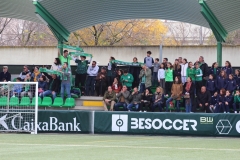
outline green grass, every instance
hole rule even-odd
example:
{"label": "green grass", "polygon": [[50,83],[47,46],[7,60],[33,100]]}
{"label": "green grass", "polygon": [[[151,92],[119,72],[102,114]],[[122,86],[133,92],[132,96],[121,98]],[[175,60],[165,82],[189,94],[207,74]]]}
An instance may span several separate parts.
{"label": "green grass", "polygon": [[36,135],[22,134],[0,134],[0,160],[15,159],[32,159],[30,160],[38,159],[45,160],[49,159],[64,160],[73,160],[77,159],[86,160],[158,160],[227,160],[225,159],[234,160],[240,160],[240,138],[225,138],[203,137],[180,137],[158,136],[140,136],[100,135],[65,134],[40,134]]}

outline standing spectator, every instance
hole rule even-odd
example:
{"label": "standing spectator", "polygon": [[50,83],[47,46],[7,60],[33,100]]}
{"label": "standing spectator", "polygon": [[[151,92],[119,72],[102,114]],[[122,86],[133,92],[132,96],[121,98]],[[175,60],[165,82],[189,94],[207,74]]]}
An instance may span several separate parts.
{"label": "standing spectator", "polygon": [[212,65],[212,66],[209,71],[209,74],[211,74],[215,77],[213,78],[216,79],[218,75],[219,75],[221,70],[220,69],[218,66],[218,63],[216,62],[215,61]]}
{"label": "standing spectator", "polygon": [[124,74],[122,75],[120,80],[123,85],[126,85],[129,91],[132,89],[132,84],[134,80],[133,76],[131,75],[133,74],[128,73],[128,70],[124,70]]}
{"label": "standing spectator", "polygon": [[234,100],[233,105],[234,113],[237,113],[237,108],[240,109],[240,94],[239,90],[237,90],[234,96]]}
{"label": "standing spectator", "polygon": [[19,76],[21,79],[21,81],[25,81],[24,80],[27,74],[31,75],[31,72],[29,70],[27,65],[26,64],[23,68],[23,70],[20,74]]}
{"label": "standing spectator", "polygon": [[165,92],[166,96],[170,95],[171,87],[172,89],[173,79],[173,68],[171,63],[169,61],[167,64],[167,67],[165,71],[165,90],[166,88]]}
{"label": "standing spectator", "polygon": [[150,88],[152,84],[151,83],[152,73],[151,75],[151,70],[149,68],[148,69],[146,65],[142,65],[142,70],[140,72],[139,77],[141,80],[140,89],[140,93],[143,93],[146,88]]}
{"label": "standing spectator", "polygon": [[212,113],[217,113],[216,110],[218,106],[218,92],[215,92],[213,96],[212,95],[211,100],[210,107],[209,108]]}
{"label": "standing spectator", "polygon": [[215,81],[213,76],[211,73],[209,76],[209,80],[208,78],[206,85],[206,89],[211,93],[211,96],[215,93],[216,89],[216,81]]}
{"label": "standing spectator", "polygon": [[228,61],[226,61],[225,64],[224,68],[223,66],[222,69],[223,70],[226,72],[228,78],[229,74],[233,74],[233,70],[230,62]]}
{"label": "standing spectator", "polygon": [[118,108],[122,106],[123,108],[124,106],[124,110],[127,110],[127,106],[129,103],[129,99],[130,93],[127,89],[127,86],[125,85],[123,85],[123,87],[121,91],[121,93],[120,91],[117,95],[118,101],[114,106],[114,110],[117,111],[120,109]]}
{"label": "standing spectator", "polygon": [[40,67],[36,66],[35,65],[33,73],[31,75],[31,81],[36,82],[38,82],[40,77],[41,77],[41,72],[40,74],[39,68]]}
{"label": "standing spectator", "polygon": [[87,73],[88,65],[89,64],[91,63],[91,59],[92,59],[91,57],[89,61],[87,61],[85,56],[80,56],[80,60],[73,57],[72,57],[75,61],[76,64],[77,62],[77,68],[75,78],[75,87],[78,88],[79,88],[79,83],[80,85],[81,91],[84,92],[85,90],[85,85]]}
{"label": "standing spectator", "polygon": [[170,106],[170,101],[175,100],[176,100],[176,101],[175,105],[176,103],[177,112],[179,112],[180,111],[179,104],[182,97],[183,89],[183,85],[181,81],[181,78],[179,77],[175,77],[175,79],[171,89],[171,97],[167,99],[169,100],[166,101],[166,112],[168,112],[169,104]]}
{"label": "standing spectator", "polygon": [[193,109],[195,97],[194,91],[195,93],[195,85],[192,81],[191,77],[189,77],[188,76],[187,81],[184,85],[183,87],[184,93],[183,91],[184,95],[184,98],[187,94],[189,97],[190,98],[185,98],[185,104],[186,112],[189,113],[196,110],[195,109],[194,107]]}
{"label": "standing spectator", "polygon": [[224,113],[229,113],[229,106],[230,106],[232,102],[232,98],[233,98],[231,95],[231,93],[228,89],[226,92],[226,95],[224,99]]}
{"label": "standing spectator", "polygon": [[88,76],[86,81],[85,94],[87,96],[94,96],[94,87],[96,79],[97,73],[98,75],[99,68],[96,63],[96,61],[93,61],[91,66],[89,66],[87,72]]}
{"label": "standing spectator", "polygon": [[230,91],[231,95],[233,93],[236,88],[236,82],[232,74],[229,74],[228,79],[226,81],[225,87],[224,88],[229,91]]}
{"label": "standing spectator", "polygon": [[3,66],[3,72],[0,73],[0,80],[1,82],[4,78],[7,82],[10,81],[11,81],[11,75],[8,71],[8,66]]}
{"label": "standing spectator", "polygon": [[207,113],[211,113],[210,108],[209,110],[209,106],[211,101],[211,95],[209,91],[207,91],[205,86],[203,86],[202,85],[201,90],[197,95],[197,106],[200,107],[201,110]]}
{"label": "standing spectator", "polygon": [[128,105],[127,107],[128,111],[132,111],[132,107],[135,107],[136,112],[139,108],[139,107],[141,100],[142,96],[141,93],[138,92],[138,88],[136,86],[134,89],[133,87],[133,91],[131,95],[130,93],[129,100],[131,101]]}
{"label": "standing spectator", "polygon": [[162,87],[165,92],[165,65],[162,63],[161,62],[160,69],[158,71],[158,80],[160,87]]}
{"label": "standing spectator", "polygon": [[196,75],[196,71],[195,67],[194,67],[192,62],[189,62],[188,64],[187,73],[187,77],[190,77],[191,78],[193,83],[195,83]]}
{"label": "standing spectator", "polygon": [[[147,108],[151,109],[152,107],[152,102],[153,94],[151,94],[149,89],[147,87],[142,95],[142,97],[140,105],[140,112],[146,112],[147,109],[145,108]],[[143,109],[144,108],[146,109]]]}
{"label": "standing spectator", "polygon": [[52,70],[59,71],[62,67],[61,62],[59,58],[55,58],[54,63],[51,67],[50,69]]}
{"label": "standing spectator", "polygon": [[123,75],[123,71],[124,70],[120,69],[117,71],[117,73],[116,77],[120,80],[122,75]]}
{"label": "standing spectator", "polygon": [[113,82],[114,77],[116,76],[116,69],[117,65],[111,61],[113,61],[116,59],[114,57],[110,57],[109,62],[107,68],[107,82],[108,86],[112,86],[111,85]]}
{"label": "standing spectator", "polygon": [[199,66],[202,71],[202,80],[204,82],[202,82],[204,86],[206,83],[206,81],[208,77],[207,78],[209,71],[208,72],[208,67],[207,63],[204,62],[204,57],[202,56],[200,56],[198,62],[197,60],[195,64],[199,64]]}
{"label": "standing spectator", "polygon": [[182,65],[183,61],[182,62],[182,57],[180,57],[178,58],[179,64],[180,65]]}
{"label": "standing spectator", "polygon": [[151,51],[147,51],[147,57],[144,58],[144,62],[146,66],[150,69],[151,69],[152,72],[153,68],[153,66],[152,68],[154,61],[154,60],[151,56],[152,52],[151,54]]}
{"label": "standing spectator", "polygon": [[38,84],[38,92],[39,94],[42,93],[47,90],[47,85],[46,78],[43,74],[39,79]]}
{"label": "standing spectator", "polygon": [[70,90],[71,88],[71,68],[67,66],[69,66],[67,62],[65,62],[64,61],[63,66],[60,72],[62,73],[62,77],[61,88],[61,96],[64,100],[64,96],[65,92],[67,93],[67,97],[70,98],[71,98]]}
{"label": "standing spectator", "polygon": [[106,73],[106,69],[107,68],[103,67],[101,68],[101,72],[99,72],[96,78],[95,91],[96,89],[97,96],[103,96],[106,89],[107,83],[107,78],[106,80],[107,76]]}
{"label": "standing spectator", "polygon": [[63,55],[61,55],[59,49],[58,52],[58,57],[62,65],[66,62],[67,62],[69,66],[67,67],[70,67],[70,60],[72,60],[72,57],[68,54],[68,50],[64,50]]}
{"label": "standing spectator", "polygon": [[105,93],[103,98],[104,110],[107,111],[108,111],[108,110],[107,106],[110,106],[110,111],[113,111],[113,108],[115,104],[116,97],[116,93],[113,91],[111,86],[108,86],[108,89]]}
{"label": "standing spectator", "polygon": [[197,93],[200,92],[202,85],[203,85],[202,80],[202,74],[203,76],[202,71],[199,67],[199,64],[197,63],[195,64],[196,72],[196,77],[195,81],[196,85],[196,91]]}
{"label": "standing spectator", "polygon": [[157,85],[158,79],[158,71],[160,67],[159,60],[158,58],[155,58],[155,62],[153,64],[153,70],[152,77],[153,75],[152,80],[152,85],[155,86]]}
{"label": "standing spectator", "polygon": [[221,71],[219,76],[217,76],[216,83],[216,87],[219,93],[221,93],[219,91],[226,86],[226,82],[227,78],[226,72],[222,70],[223,71]]}
{"label": "standing spectator", "polygon": [[[33,94],[30,87],[31,87],[30,84],[25,84],[23,89],[24,89],[21,93],[21,97],[25,97],[23,96],[28,95],[31,100],[32,98],[32,94]],[[30,82],[31,80],[31,78],[29,74],[27,75],[26,76],[24,80],[24,82]]]}
{"label": "standing spectator", "polygon": [[173,67],[174,73],[173,71],[174,75],[172,76],[176,77],[177,76],[181,77],[181,65],[179,63],[178,59],[175,59],[175,61],[173,65]]}
{"label": "standing spectator", "polygon": [[236,82],[236,89],[238,89],[239,91],[240,83],[240,70],[238,69],[236,69],[235,72],[234,78]]}
{"label": "standing spectator", "polygon": [[186,60],[184,57],[183,62],[181,66],[181,76],[182,82],[184,85],[187,80],[187,73],[188,65],[187,58]]}
{"label": "standing spectator", "polygon": [[156,107],[158,107],[160,112],[162,112],[162,109],[163,105],[162,107],[164,100],[164,93],[162,88],[161,87],[157,87],[156,90],[156,91],[153,96],[153,99],[152,112],[154,112]]}
{"label": "standing spectator", "polygon": [[139,85],[139,79],[140,69],[141,71],[140,63],[139,63],[137,58],[135,57],[134,56],[132,66],[129,67],[129,73],[133,75],[134,80],[132,86],[133,87],[138,87]]}
{"label": "standing spectator", "polygon": [[115,93],[119,93],[122,89],[122,85],[119,80],[117,76],[116,78],[115,76],[114,81],[112,85],[112,88]]}
{"label": "standing spectator", "polygon": [[165,66],[165,68],[167,68],[168,58],[163,58],[163,62],[162,62]]}
{"label": "standing spectator", "polygon": [[223,87],[220,91],[220,93],[218,97],[218,104],[216,109],[216,113],[219,113],[224,110],[224,100],[226,95],[226,91]]}

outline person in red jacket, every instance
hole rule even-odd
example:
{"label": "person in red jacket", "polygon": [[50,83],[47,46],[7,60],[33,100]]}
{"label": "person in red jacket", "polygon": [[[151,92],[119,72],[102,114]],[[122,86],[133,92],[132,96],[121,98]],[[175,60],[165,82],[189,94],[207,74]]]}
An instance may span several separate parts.
{"label": "person in red jacket", "polygon": [[120,92],[122,88],[122,84],[120,82],[118,77],[116,77],[115,76],[114,81],[112,85],[112,88],[115,93],[119,93]]}

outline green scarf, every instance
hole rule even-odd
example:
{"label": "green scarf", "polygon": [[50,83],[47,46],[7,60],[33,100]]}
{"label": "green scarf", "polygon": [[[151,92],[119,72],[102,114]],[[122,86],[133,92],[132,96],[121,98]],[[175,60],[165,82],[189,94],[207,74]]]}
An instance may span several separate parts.
{"label": "green scarf", "polygon": [[72,52],[68,53],[71,55],[78,56],[93,57],[92,54],[90,54],[83,52]]}
{"label": "green scarf", "polygon": [[137,62],[139,63],[130,62],[126,62],[117,60],[113,60],[110,62],[121,65],[134,66],[140,66],[144,64],[145,63]]}
{"label": "green scarf", "polygon": [[69,72],[68,71],[68,68],[61,70],[64,72],[62,75],[62,80],[65,80],[66,81],[68,77],[64,74],[65,73]]}
{"label": "green scarf", "polygon": [[41,72],[45,72],[51,74],[55,74],[61,76],[61,72],[53,70],[51,70],[44,68],[40,67],[42,68],[39,68],[40,73]]}

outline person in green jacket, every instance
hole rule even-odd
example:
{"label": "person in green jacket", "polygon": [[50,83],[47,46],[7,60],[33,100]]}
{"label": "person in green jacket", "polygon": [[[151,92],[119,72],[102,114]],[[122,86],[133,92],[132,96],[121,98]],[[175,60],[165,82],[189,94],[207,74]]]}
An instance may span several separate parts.
{"label": "person in green jacket", "polygon": [[190,77],[191,78],[193,83],[195,83],[195,80],[196,76],[195,78],[196,73],[196,69],[194,67],[193,63],[191,62],[188,63],[187,73],[187,77]]}
{"label": "person in green jacket", "polygon": [[203,76],[202,71],[200,68],[198,63],[196,63],[195,66],[196,70],[195,71],[196,74],[195,75],[196,91],[196,93],[200,92],[201,91],[202,83],[202,74]]}
{"label": "person in green jacket", "polygon": [[234,113],[237,113],[237,106],[239,110],[240,108],[240,94],[239,90],[237,90],[234,96],[234,101],[233,105]]}
{"label": "person in green jacket", "polygon": [[124,74],[122,75],[120,80],[122,84],[122,85],[126,85],[129,91],[132,89],[132,84],[134,80],[133,76],[131,75],[133,74],[128,73],[128,70],[124,70]]}
{"label": "person in green jacket", "polygon": [[169,93],[170,96],[171,94],[171,90],[173,82],[173,67],[171,63],[169,61],[167,64],[167,68],[165,70],[165,93],[167,97]]}

